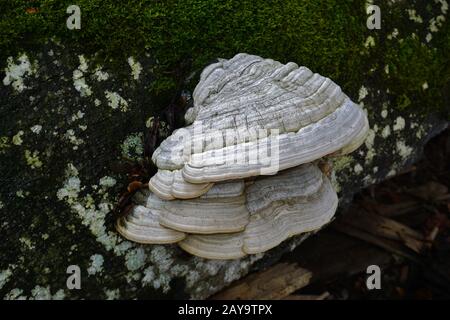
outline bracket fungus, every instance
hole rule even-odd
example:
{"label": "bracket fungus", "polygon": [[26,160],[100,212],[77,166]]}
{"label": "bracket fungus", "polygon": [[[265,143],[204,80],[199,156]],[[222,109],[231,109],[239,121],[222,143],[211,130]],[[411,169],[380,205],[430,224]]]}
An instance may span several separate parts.
{"label": "bracket fungus", "polygon": [[[246,205],[250,218],[243,232],[226,234],[203,235],[195,234],[189,235],[179,243],[180,247],[194,255],[211,259],[233,259],[242,257],[248,254],[255,254],[270,250],[288,238],[295,235],[316,230],[330,221],[334,214],[337,207],[338,200],[329,180],[315,165],[308,164],[284,172],[278,176],[262,176],[246,189],[247,204]],[[275,188],[280,188],[277,192],[273,192]]]}
{"label": "bracket fungus", "polygon": [[153,153],[152,159],[159,171],[149,181],[149,190],[139,192],[134,199],[136,206],[130,214],[117,220],[117,229],[125,238],[142,243],[178,243],[181,248],[197,256],[212,259],[233,259],[270,250],[291,236],[317,230],[332,219],[339,201],[327,176],[313,162],[326,156],[339,156],[354,151],[364,142],[369,128],[367,117],[363,110],[341,91],[340,87],[329,79],[291,62],[286,64],[252,55],[240,54],[228,60],[222,59],[204,69],[193,95],[194,105],[185,115],[187,126],[174,131]]}
{"label": "bracket fungus", "polygon": [[[273,60],[246,54],[239,54],[229,60],[223,60],[207,67],[201,74],[200,81],[193,94],[194,106],[187,111],[185,118],[189,126],[176,131],[155,150],[152,159],[160,170],[180,170],[184,183],[177,179],[178,186],[183,185],[185,197],[190,193],[186,190],[193,189],[192,197],[196,197],[201,188],[206,193],[208,183],[245,178],[262,174],[272,173],[310,162],[336,152],[340,154],[351,152],[363,142],[368,131],[368,122],[364,111],[342,92],[339,86],[329,79],[291,62],[285,65]],[[152,183],[154,192],[161,192],[157,183]]]}
{"label": "bracket fungus", "polygon": [[240,195],[227,197],[201,197],[193,199],[183,200],[175,200],[166,203],[160,213],[159,221],[161,225],[176,230],[191,233],[205,234],[237,232],[244,230],[250,218],[245,206],[245,197],[242,192]]}
{"label": "bracket fungus", "polygon": [[158,170],[158,172],[151,178],[149,182],[149,186],[150,190],[156,194],[162,199],[166,200],[181,199],[186,199],[195,198],[200,196],[206,193],[213,185],[213,183],[208,183],[192,184],[184,180],[182,176],[181,170],[176,170],[172,171],[168,170]]}
{"label": "bracket fungus", "polygon": [[159,223],[159,217],[150,209],[140,205],[136,205],[133,209],[126,217],[119,218],[116,224],[116,228],[121,235],[130,240],[138,243],[161,244],[175,243],[185,238],[185,234],[184,233],[166,228],[162,228]]}

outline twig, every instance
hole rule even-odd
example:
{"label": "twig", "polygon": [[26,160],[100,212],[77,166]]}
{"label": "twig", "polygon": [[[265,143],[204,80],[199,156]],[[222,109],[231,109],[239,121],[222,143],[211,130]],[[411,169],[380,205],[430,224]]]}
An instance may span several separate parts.
{"label": "twig", "polygon": [[212,297],[212,299],[219,300],[261,300],[272,299],[276,300],[285,298],[295,291],[308,285],[312,276],[312,272],[302,268],[294,263],[281,263],[262,271],[253,274],[232,285],[228,288]]}

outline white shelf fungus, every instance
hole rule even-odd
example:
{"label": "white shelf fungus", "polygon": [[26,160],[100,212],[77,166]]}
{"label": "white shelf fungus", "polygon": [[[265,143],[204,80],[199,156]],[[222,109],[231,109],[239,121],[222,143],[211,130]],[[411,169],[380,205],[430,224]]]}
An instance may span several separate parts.
{"label": "white shelf fungus", "polygon": [[[189,235],[179,243],[180,247],[194,255],[211,259],[233,259],[242,257],[248,254],[257,254],[274,248],[289,237],[318,229],[331,220],[337,208],[338,200],[329,180],[315,165],[305,165],[298,168],[289,170],[279,176],[265,177],[258,178],[253,185],[246,189],[247,203],[250,219],[248,224],[243,232],[228,234],[201,235],[195,234]],[[270,185],[281,187],[278,193],[259,193]],[[292,180],[299,182],[301,178],[307,176],[311,179],[297,184]]]}
{"label": "white shelf fungus", "polygon": [[[166,139],[154,153],[152,159],[160,170],[180,170],[181,176],[176,181],[179,186],[183,186],[183,192],[180,198],[197,197],[200,192],[207,192],[210,183],[235,179],[240,179],[267,173],[272,174],[282,170],[310,162],[333,153],[342,154],[351,152],[362,144],[369,128],[367,118],[363,110],[349,99],[333,81],[292,62],[285,65],[273,60],[246,54],[239,54],[229,60],[223,60],[207,67],[203,72],[193,95],[194,105],[187,113],[185,118],[189,126],[178,130]],[[172,183],[169,178],[162,183],[151,183],[153,192],[166,195],[165,199],[179,197],[173,192],[167,191]]]}
{"label": "white shelf fungus", "polygon": [[132,212],[125,217],[119,218],[116,224],[116,229],[127,239],[140,243],[164,244],[177,242],[185,238],[185,234],[177,231],[161,227],[158,220],[158,216],[150,209],[143,206],[138,205],[133,208]]}
{"label": "white shelf fungus", "polygon": [[117,220],[117,229],[125,238],[142,243],[178,243],[180,247],[194,255],[211,259],[233,259],[270,250],[290,237],[319,229],[331,220],[337,208],[338,198],[328,178],[312,162],[326,156],[339,156],[354,151],[364,142],[369,128],[367,117],[363,110],[348,98],[333,81],[291,62],[284,65],[276,61],[246,54],[239,54],[229,60],[222,60],[205,68],[193,95],[195,105],[187,111],[185,118],[188,126],[177,130],[158,147],[151,158],[159,170],[149,183],[149,191],[141,191],[133,198],[137,204],[129,215]]}

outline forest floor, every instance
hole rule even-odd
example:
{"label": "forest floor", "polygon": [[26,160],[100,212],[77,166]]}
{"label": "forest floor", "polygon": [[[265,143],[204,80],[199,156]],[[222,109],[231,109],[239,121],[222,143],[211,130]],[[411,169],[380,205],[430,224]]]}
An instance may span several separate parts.
{"label": "forest floor", "polygon": [[[382,244],[375,239],[370,239],[360,236],[358,241],[364,241],[380,247],[386,252],[394,253],[395,261],[384,270],[382,290],[367,290],[365,285],[367,274],[366,272],[323,284],[321,289],[327,291],[336,298],[365,299],[377,298],[388,299],[429,299],[450,298],[450,192],[450,129],[446,131],[428,143],[423,159],[404,173],[382,183],[363,190],[355,199],[354,203],[342,220],[348,220],[356,214],[375,215],[367,227],[362,219],[360,228],[366,229],[367,233],[376,236],[378,240],[393,239],[403,244],[403,247],[391,246],[385,240]],[[379,229],[389,229],[386,222],[391,220],[399,224],[391,225],[391,230],[399,235],[398,240]],[[373,222],[378,217],[388,219],[374,227]],[[331,225],[347,234],[353,234],[348,229]],[[408,233],[404,225],[417,233]],[[352,223],[358,225],[359,220]]]}
{"label": "forest floor", "polygon": [[[341,214],[325,229],[308,239],[293,251],[284,255],[276,265],[269,268],[249,275],[213,297],[219,299],[233,299],[258,298],[303,300],[332,299],[450,299],[450,130],[448,129],[427,143],[423,158],[411,167],[388,180],[368,188],[356,195],[350,208]],[[369,290],[366,284],[368,277],[372,275],[367,269],[371,265],[380,266],[380,289]]]}

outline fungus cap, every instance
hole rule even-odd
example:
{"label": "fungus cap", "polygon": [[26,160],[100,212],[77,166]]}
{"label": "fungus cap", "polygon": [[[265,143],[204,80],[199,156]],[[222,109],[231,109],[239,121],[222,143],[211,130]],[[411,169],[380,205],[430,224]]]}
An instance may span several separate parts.
{"label": "fungus cap", "polygon": [[162,244],[175,243],[185,238],[185,234],[181,232],[163,227],[159,223],[159,216],[149,209],[141,205],[137,205],[132,209],[131,213],[124,217],[119,218],[116,223],[116,229],[122,236],[129,240],[140,243],[149,244]]}
{"label": "fungus cap", "polygon": [[[351,152],[362,144],[369,129],[367,117],[363,110],[341,91],[339,86],[329,79],[291,62],[286,64],[252,55],[239,54],[229,60],[222,60],[205,68],[193,93],[194,105],[186,114],[187,127],[178,130],[169,137],[155,150],[152,159],[160,170],[180,170],[181,175],[174,181],[166,174],[158,176],[164,182],[158,183],[150,183],[152,191],[166,199],[195,197],[208,191],[208,184],[235,179],[241,179],[264,174],[268,169],[271,174],[315,160],[331,154],[339,154]],[[170,185],[176,183],[183,188],[181,193],[169,192]]]}

